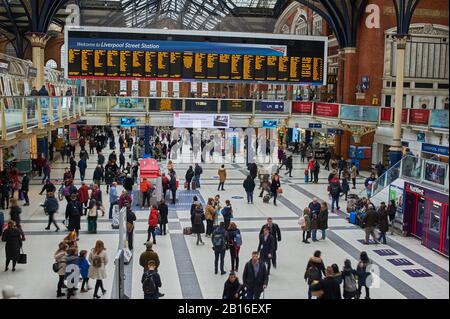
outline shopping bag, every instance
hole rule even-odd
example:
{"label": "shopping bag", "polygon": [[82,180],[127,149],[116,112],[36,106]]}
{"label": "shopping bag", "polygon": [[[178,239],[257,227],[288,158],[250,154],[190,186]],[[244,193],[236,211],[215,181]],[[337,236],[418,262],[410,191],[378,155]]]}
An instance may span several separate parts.
{"label": "shopping bag", "polygon": [[18,264],[27,264],[27,254],[23,253],[23,250],[21,250],[21,252],[19,256]]}

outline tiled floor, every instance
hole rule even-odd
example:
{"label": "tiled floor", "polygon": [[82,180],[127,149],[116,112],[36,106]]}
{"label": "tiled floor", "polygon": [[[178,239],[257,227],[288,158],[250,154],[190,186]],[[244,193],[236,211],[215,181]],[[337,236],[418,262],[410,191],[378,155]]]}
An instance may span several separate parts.
{"label": "tiled floor", "polygon": [[[307,298],[307,286],[303,278],[306,263],[315,250],[321,250],[325,265],[338,264],[341,268],[345,259],[349,259],[355,267],[360,252],[365,250],[380,270],[379,288],[371,289],[371,297],[375,299],[434,298],[449,298],[448,260],[422,246],[417,239],[397,236],[388,236],[388,245],[364,245],[357,241],[364,237],[363,231],[347,222],[342,215],[330,214],[328,235],[326,240],[306,245],[301,242],[301,235],[297,223],[298,216],[311,200],[312,195],[329,202],[326,181],[329,172],[322,169],[320,184],[305,184],[303,180],[304,165],[295,157],[293,178],[287,179],[282,173],[282,185],[284,192],[276,207],[271,203],[265,205],[255,192],[255,205],[247,205],[242,183],[246,175],[245,164],[226,164],[228,176],[224,191],[217,192],[217,170],[220,164],[204,164],[200,193],[204,200],[220,192],[222,200],[231,199],[234,209],[234,220],[242,230],[243,244],[240,254],[239,273],[241,277],[244,265],[250,258],[251,252],[257,248],[258,231],[270,215],[281,228],[283,236],[278,249],[278,267],[271,272],[268,288],[265,293],[265,298]],[[220,298],[227,275],[214,275],[214,254],[209,240],[204,238],[206,245],[197,247],[195,236],[183,236],[181,228],[190,225],[189,205],[178,205],[171,208],[169,219],[169,234],[158,238],[154,249],[158,252],[161,262],[159,270],[163,284],[162,291],[167,295],[163,298]],[[0,288],[8,284],[13,285],[22,298],[55,298],[57,277],[52,271],[53,255],[58,243],[64,236],[64,232],[45,231],[46,217],[40,205],[44,197],[37,194],[41,188],[40,180],[34,179],[30,190],[31,206],[23,207],[22,220],[27,237],[24,248],[29,260],[27,265],[18,265],[16,273],[0,271]],[[79,245],[83,249],[90,250],[97,239],[104,240],[110,261],[107,267],[108,277],[105,281],[105,287],[108,291],[107,298],[112,288],[114,266],[112,261],[118,245],[118,231],[112,229],[108,220],[104,216],[98,222],[98,234],[94,235],[82,232]],[[144,247],[146,236],[148,212],[138,210],[135,239],[135,257],[133,261],[132,298],[143,298],[140,281],[142,273],[138,258]],[[60,178],[67,164],[57,161],[53,164],[52,178]],[[97,159],[95,155],[90,158],[86,176],[90,179]],[[189,163],[174,165],[178,175],[183,177]],[[395,252],[394,256],[381,256],[374,250],[389,249]],[[0,260],[5,261],[4,243],[0,243]],[[228,251],[225,258],[225,269],[230,270],[230,257]],[[178,196],[189,202],[189,196],[181,189]],[[78,294],[77,298],[92,298],[92,291],[84,294]],[[58,222],[64,218],[64,206],[58,214]],[[358,179],[357,192],[361,191],[363,179]],[[391,259],[403,259],[408,262],[393,263]],[[106,187],[102,187],[104,199],[107,199]],[[86,230],[87,223],[83,221],[81,230]],[[426,272],[430,277],[418,277]],[[408,274],[407,270],[417,270]],[[189,159],[184,153],[182,158]],[[106,200],[105,207],[110,208]],[[81,181],[77,179],[77,187]],[[341,207],[347,206],[342,202]]]}

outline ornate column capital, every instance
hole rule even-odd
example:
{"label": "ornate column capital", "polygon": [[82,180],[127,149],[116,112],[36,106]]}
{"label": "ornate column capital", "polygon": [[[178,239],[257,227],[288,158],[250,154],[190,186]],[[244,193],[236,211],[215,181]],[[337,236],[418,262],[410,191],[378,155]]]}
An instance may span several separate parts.
{"label": "ornate column capital", "polygon": [[352,54],[356,53],[356,47],[347,47],[343,49],[344,53],[347,54]]}
{"label": "ornate column capital", "polygon": [[397,44],[397,49],[401,49],[404,50],[406,49],[406,45],[409,38],[409,36],[401,35],[397,35],[393,38],[395,39],[396,46]]}
{"label": "ornate column capital", "polygon": [[25,34],[27,38],[30,42],[32,47],[39,47],[43,49],[44,49],[46,44],[50,38],[46,33],[34,32],[29,32]]}

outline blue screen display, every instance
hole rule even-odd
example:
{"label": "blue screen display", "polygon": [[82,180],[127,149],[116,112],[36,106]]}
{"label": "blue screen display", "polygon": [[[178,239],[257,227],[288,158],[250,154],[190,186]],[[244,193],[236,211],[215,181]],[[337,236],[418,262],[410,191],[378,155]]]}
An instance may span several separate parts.
{"label": "blue screen display", "polygon": [[121,118],[121,120],[120,125],[124,127],[135,127],[136,125],[136,119],[134,118]]}
{"label": "blue screen display", "polygon": [[275,120],[263,120],[263,128],[277,128],[278,124],[279,123]]}

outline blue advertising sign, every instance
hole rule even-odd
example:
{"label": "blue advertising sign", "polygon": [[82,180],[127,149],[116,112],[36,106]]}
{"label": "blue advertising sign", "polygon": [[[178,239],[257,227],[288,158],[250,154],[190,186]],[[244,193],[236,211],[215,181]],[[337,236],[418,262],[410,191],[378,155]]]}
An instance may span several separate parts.
{"label": "blue advertising sign", "polygon": [[339,129],[337,129],[331,128],[333,129],[329,129],[326,131],[330,134],[341,135],[343,134],[343,130]]}
{"label": "blue advertising sign", "polygon": [[371,107],[354,105],[350,105],[342,104],[340,110],[340,118],[346,120],[351,120],[369,122],[378,122],[378,113],[379,109],[376,107]]}
{"label": "blue advertising sign", "polygon": [[417,141],[420,142],[425,142],[425,133],[417,133]]}
{"label": "blue advertising sign", "polygon": [[439,155],[448,156],[449,156],[449,147],[438,145],[430,144],[426,143],[422,143],[422,152],[430,153]]}
{"label": "blue advertising sign", "polygon": [[449,128],[449,110],[433,110],[431,113],[431,127],[442,128]]}
{"label": "blue advertising sign", "polygon": [[277,128],[278,124],[278,121],[276,120],[263,120],[263,128]]}
{"label": "blue advertising sign", "polygon": [[285,103],[282,101],[258,101],[257,104],[257,110],[261,111],[262,112],[284,112],[285,110]]}
{"label": "blue advertising sign", "polygon": [[319,129],[322,128],[322,124],[320,123],[309,123],[309,128],[315,128]]}

